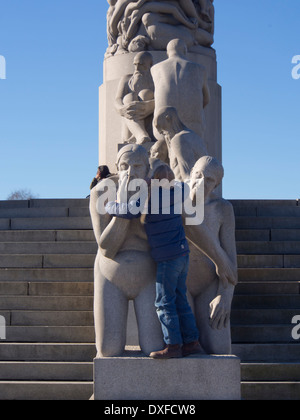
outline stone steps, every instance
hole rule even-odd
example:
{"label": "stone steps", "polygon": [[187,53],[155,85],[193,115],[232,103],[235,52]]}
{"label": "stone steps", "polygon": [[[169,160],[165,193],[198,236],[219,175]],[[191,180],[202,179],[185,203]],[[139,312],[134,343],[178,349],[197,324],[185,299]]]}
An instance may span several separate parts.
{"label": "stone steps", "polygon": [[92,362],[96,354],[95,345],[94,343],[48,343],[42,342],[34,343],[10,342],[12,343],[4,342],[0,342],[0,361],[38,361],[53,362],[51,361],[60,362]]}
{"label": "stone steps", "polygon": [[81,381],[86,381],[93,382],[93,362],[20,362],[0,362],[0,381],[72,381],[76,382]]}
{"label": "stone steps", "polygon": [[26,242],[51,242],[70,241],[95,241],[94,233],[90,230],[81,230],[34,230],[33,231],[27,230],[13,230],[1,231],[0,242],[15,242],[19,243]]}
{"label": "stone steps", "polygon": [[50,282],[23,282],[0,282],[0,295],[11,295],[54,296],[93,296],[93,283],[89,282],[58,282],[54,283]]}
{"label": "stone steps", "polygon": [[63,400],[63,401],[70,400],[89,400],[93,394],[93,382],[86,381],[82,382],[61,381],[55,382],[57,381],[0,381],[0,394],[2,400]]}
{"label": "stone steps", "polygon": [[10,281],[18,282],[53,282],[57,283],[62,282],[93,282],[93,267],[87,268],[27,268],[24,271],[24,266],[20,268],[0,268],[0,282],[12,282]]}
{"label": "stone steps", "polygon": [[[7,341],[0,341],[0,398],[5,399],[89,399],[92,393],[92,362],[95,355],[93,320],[93,269],[95,254],[97,249],[88,212],[88,200],[33,200],[18,202],[0,202],[0,315],[5,316],[7,327]],[[237,223],[236,233],[239,267],[239,281],[233,303],[232,320],[233,352],[242,359],[242,390],[244,399],[274,398],[293,399],[299,390],[299,376],[300,342],[292,339],[292,316],[300,314],[300,267],[299,246],[300,230],[298,201],[233,200]]]}
{"label": "stone steps", "polygon": [[[6,331],[6,342],[33,342],[56,343],[64,342],[65,343],[90,343],[95,341],[94,328],[93,326],[26,326],[7,326]],[[232,339],[233,343],[290,343],[294,343],[291,333],[292,329],[291,325],[274,325],[270,324],[258,325],[242,325],[232,325]]]}
{"label": "stone steps", "polygon": [[41,255],[37,254],[2,254],[0,262],[0,268],[90,268],[93,266],[95,258],[95,254],[45,254]]}

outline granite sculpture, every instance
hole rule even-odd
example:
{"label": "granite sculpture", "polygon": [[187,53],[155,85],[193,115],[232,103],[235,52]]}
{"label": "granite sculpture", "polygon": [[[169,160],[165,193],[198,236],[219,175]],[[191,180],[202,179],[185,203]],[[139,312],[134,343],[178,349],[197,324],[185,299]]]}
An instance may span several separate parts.
{"label": "granite sculpture", "polygon": [[118,175],[102,182],[91,191],[90,210],[98,251],[95,263],[95,297],[94,304],[97,358],[121,356],[125,348],[128,302],[133,300],[138,327],[140,348],[147,355],[163,346],[161,330],[155,310],[155,265],[151,258],[144,228],[139,219],[127,220],[113,217],[97,212],[97,201],[104,197],[106,188],[113,182],[119,201],[124,179],[144,179],[151,175],[151,170],[162,163],[170,165],[178,180],[185,181],[191,178],[191,198],[195,201],[198,178],[204,178],[204,201],[205,218],[201,225],[189,225],[185,227],[191,250],[191,262],[188,286],[201,337],[200,341],[205,352],[219,354],[229,354],[231,350],[230,324],[229,320],[232,297],[237,280],[234,219],[231,205],[215,192],[224,177],[220,156],[220,90],[216,80],[216,56],[212,47],[214,32],[214,6],[212,0],[108,0],[107,28],[109,44],[106,54],[105,73],[106,83],[102,90],[102,103],[106,110],[100,124],[104,139],[100,149],[101,161],[105,161],[110,166],[117,161]]}
{"label": "granite sculpture", "polygon": [[[233,208],[230,202],[215,195],[215,189],[222,181],[224,174],[223,166],[214,158],[209,156],[204,156],[197,161],[192,170],[190,184],[192,190],[191,194],[193,199],[195,194],[193,187],[197,188],[197,179],[204,179],[204,212],[205,216],[202,225],[185,227],[187,237],[191,242],[191,254],[190,271],[187,283],[188,289],[192,299],[192,303],[200,335],[200,342],[206,354],[231,354],[231,341],[230,318],[231,307],[235,286],[237,282],[237,258],[235,236],[235,220]],[[214,249],[210,247],[210,253],[205,255],[201,250],[204,230],[208,231],[211,239],[216,241],[215,250],[219,244],[216,257],[227,261],[227,268],[221,273],[212,260]],[[227,271],[227,275],[222,275]]]}
{"label": "granite sculpture", "polygon": [[[128,306],[130,300],[134,301],[135,312],[139,331],[139,344],[144,354],[148,355],[152,352],[162,348],[163,342],[161,329],[154,306],[155,294],[155,281],[156,277],[155,264],[150,255],[147,237],[140,219],[127,220],[100,213],[97,209],[97,202],[106,188],[113,180],[111,179],[101,181],[91,192],[90,201],[90,210],[94,232],[98,245],[98,251],[95,263],[94,279],[95,283],[94,298],[94,311],[96,338],[97,357],[119,356],[124,352],[126,341]],[[129,180],[146,178],[150,168],[147,150],[139,145],[126,145],[119,152],[117,158],[118,177],[114,180],[118,187],[125,174]],[[133,194],[128,191],[128,199]]]}
{"label": "granite sculpture", "polygon": [[189,179],[194,165],[200,157],[207,155],[207,149],[202,138],[183,124],[180,120],[176,109],[172,107],[166,107],[158,110],[154,123],[157,130],[163,137],[168,149],[169,162],[170,166],[174,173],[177,180],[184,181]]}
{"label": "granite sculpture", "polygon": [[134,62],[135,71],[133,75],[125,76],[120,80],[115,102],[115,108],[122,117],[123,123],[122,143],[132,143],[143,144],[152,141],[152,121],[154,109],[154,85],[150,71],[154,60],[149,52],[142,52],[135,55]]}
{"label": "granite sculpture", "polygon": [[[157,118],[157,114],[161,108],[168,107],[172,107],[176,109],[179,117],[183,124],[195,132],[202,138],[205,130],[205,120],[204,109],[209,104],[210,98],[210,94],[207,77],[206,69],[200,65],[187,59],[187,48],[185,43],[179,39],[175,39],[167,44],[167,59],[155,65],[151,69],[151,73],[153,78],[155,91],[154,95],[155,101],[155,105],[154,118]],[[159,138],[156,132],[155,136]]]}
{"label": "granite sculpture", "polygon": [[175,38],[179,38],[185,41],[189,49],[198,45],[201,46],[210,47],[214,41],[214,9],[213,0],[140,0],[136,1],[126,0],[107,0],[110,6],[107,15],[107,31],[109,46],[106,53],[106,57],[131,51],[143,51],[148,49],[155,50],[164,50],[169,42]]}

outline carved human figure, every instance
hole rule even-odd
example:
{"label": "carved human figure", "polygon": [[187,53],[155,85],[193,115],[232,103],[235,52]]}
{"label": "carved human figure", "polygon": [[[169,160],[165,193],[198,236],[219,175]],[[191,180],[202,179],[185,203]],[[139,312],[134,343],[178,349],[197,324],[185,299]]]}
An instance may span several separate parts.
{"label": "carved human figure", "polygon": [[[215,188],[221,183],[224,173],[223,166],[214,158],[205,155],[196,162],[191,175],[192,197],[195,192],[197,180],[204,179],[204,221],[202,225],[185,227],[187,237],[191,242],[191,249],[190,272],[187,285],[191,296],[200,336],[200,342],[206,353],[211,354],[231,354],[230,312],[234,290],[237,280],[237,258],[235,236],[235,219],[232,204],[214,194]],[[211,259],[198,250],[203,230],[207,232],[220,246],[218,253],[220,257],[228,259],[228,263],[231,267],[232,276],[229,282],[216,272],[216,268]]]}
{"label": "carved human figure", "polygon": [[[148,52],[139,52],[134,59],[134,63],[135,70],[133,75],[125,75],[120,81],[115,102],[115,107],[117,111],[122,117],[123,122],[122,135],[122,139],[123,143],[135,143],[142,144],[151,141],[151,131],[152,115],[154,111],[154,85],[150,70],[153,63],[152,55]],[[149,116],[150,121],[146,120]],[[147,132],[147,126],[150,127]]]}
{"label": "carved human figure", "polygon": [[150,152],[150,159],[158,159],[163,163],[165,163],[169,165],[169,158],[168,147],[165,140],[163,139],[164,140],[159,140],[155,142],[153,146],[151,148],[149,154]]}
{"label": "carved human figure", "polygon": [[176,109],[172,107],[165,107],[158,110],[154,121],[154,125],[159,133],[163,136],[168,148],[168,151],[170,166],[174,173],[177,180],[184,181],[190,178],[191,172],[193,167],[200,157],[207,155],[207,150],[204,142],[201,137],[184,125],[180,120]]}
{"label": "carved human figure", "polygon": [[211,0],[111,0],[107,0],[110,6],[107,13],[107,33],[109,44],[106,54],[106,57],[116,54],[124,53],[128,51],[145,51],[149,46],[155,50],[165,50],[167,45],[172,39],[177,38],[184,40],[188,48],[198,44],[207,47],[212,45],[214,41],[213,37],[214,31],[214,7]]}
{"label": "carved human figure", "polygon": [[108,57],[116,52],[118,47],[118,40],[120,33],[120,22],[124,14],[126,8],[129,4],[133,2],[133,0],[107,0],[109,4],[109,8],[107,14],[107,34],[109,46],[106,53],[106,57]]}
{"label": "carved human figure", "polygon": [[178,38],[170,42],[167,47],[167,51],[168,59],[161,62],[153,66],[151,70],[155,88],[155,107],[154,118],[155,120],[160,109],[168,106],[176,109],[179,117],[183,124],[203,138],[205,127],[204,109],[208,104],[210,100],[210,95],[207,78],[207,74],[204,67],[196,63],[189,61],[186,57],[187,51],[186,44]]}
{"label": "carved human figure", "polygon": [[[113,217],[108,214],[99,214],[97,210],[97,201],[103,195],[106,184],[113,179],[101,181],[101,191],[96,187],[91,191],[90,202],[90,210],[95,237],[99,246],[95,264],[94,279],[95,277],[94,306],[97,357],[113,357],[120,356],[124,350],[126,342],[126,331],[129,300],[133,300],[139,332],[139,340],[142,351],[148,356],[152,351],[161,350],[163,343],[161,328],[154,307],[156,270],[155,264],[150,255],[146,233],[140,219],[127,220]],[[118,152],[117,160],[120,183],[125,175],[129,181],[135,179],[144,179],[149,173],[149,163],[147,151],[140,145],[126,145]]]}
{"label": "carved human figure", "polygon": [[[213,24],[214,17],[207,5],[207,1],[211,5],[210,0],[206,0],[205,8],[202,8],[191,0],[182,0],[174,1],[172,0],[158,1],[141,0],[136,3],[133,2],[127,6],[124,16],[123,36],[124,40],[123,45],[127,45],[136,34],[139,35],[148,36],[150,40],[151,48],[157,50],[165,50],[167,45],[172,39],[179,38],[185,41],[189,49],[193,45],[200,45],[208,47],[212,45],[214,41],[213,36],[214,29]],[[204,11],[200,14],[197,9]],[[200,0],[203,4],[205,0]]]}
{"label": "carved human figure", "polygon": [[[158,2],[145,0],[139,0],[136,4],[132,4],[127,7],[124,18],[127,25],[126,32],[124,32],[124,41],[123,45],[126,47],[137,31],[141,22],[143,16],[147,13],[157,13],[167,15],[170,23],[174,23],[174,19],[177,24],[180,23],[190,29],[195,29],[196,27],[195,23],[190,20],[185,14],[180,6],[179,1],[177,5],[175,2],[162,1]],[[186,2],[189,0],[182,0]]]}

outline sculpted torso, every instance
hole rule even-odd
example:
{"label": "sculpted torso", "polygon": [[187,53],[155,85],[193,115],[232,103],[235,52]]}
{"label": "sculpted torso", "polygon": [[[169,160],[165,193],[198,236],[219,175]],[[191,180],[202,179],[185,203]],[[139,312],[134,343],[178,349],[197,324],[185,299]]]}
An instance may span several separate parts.
{"label": "sculpted torso", "polygon": [[150,168],[148,155],[146,149],[139,145],[126,145],[119,152],[117,158],[117,164],[119,176],[106,180],[101,181],[91,192],[90,201],[90,209],[95,237],[98,244],[98,250],[94,268],[94,314],[96,338],[97,357],[113,357],[120,356],[125,349],[128,312],[128,304],[130,300],[134,300],[134,307],[138,325],[140,346],[144,354],[148,355],[162,346],[162,333],[156,313],[154,303],[155,295],[156,265],[151,257],[147,237],[139,218],[130,220],[118,217],[113,217],[106,213],[105,208],[106,201],[117,201],[125,204],[133,193],[128,191],[129,182],[136,179],[144,179],[148,173]]}
{"label": "sculpted torso", "polygon": [[99,266],[104,277],[122,290],[125,295],[130,299],[134,299],[147,284],[155,282],[155,265],[150,255],[148,243],[144,228],[138,218],[130,221],[112,218],[111,224],[120,222],[127,225],[127,236],[120,246],[114,258],[108,258],[100,252]]}
{"label": "sculpted torso", "polygon": [[176,56],[160,63],[152,67],[151,71],[155,87],[155,109],[158,110],[167,106],[176,108],[180,119],[188,128],[194,131],[202,137],[205,126],[204,117],[204,107],[207,101],[204,97],[206,86],[206,76],[204,68],[197,64]]}

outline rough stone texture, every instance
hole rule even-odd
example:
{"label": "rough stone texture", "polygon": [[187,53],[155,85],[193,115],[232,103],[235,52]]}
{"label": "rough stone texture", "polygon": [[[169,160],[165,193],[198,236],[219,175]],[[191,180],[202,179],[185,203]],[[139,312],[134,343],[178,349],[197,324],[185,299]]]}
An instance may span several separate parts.
{"label": "rough stone texture", "polygon": [[127,357],[94,359],[94,390],[95,400],[241,400],[240,379],[240,360],[233,356],[212,356],[200,355],[179,359],[172,359],[159,361],[143,357]]}

